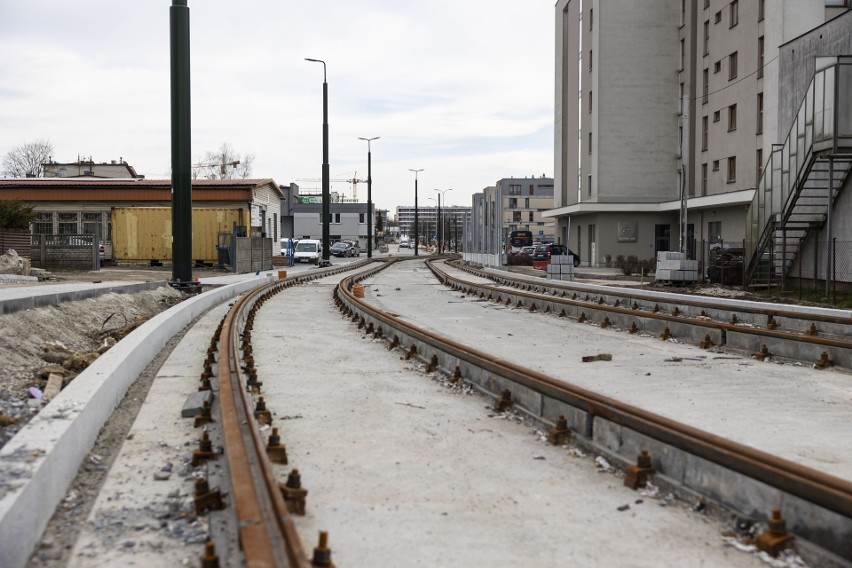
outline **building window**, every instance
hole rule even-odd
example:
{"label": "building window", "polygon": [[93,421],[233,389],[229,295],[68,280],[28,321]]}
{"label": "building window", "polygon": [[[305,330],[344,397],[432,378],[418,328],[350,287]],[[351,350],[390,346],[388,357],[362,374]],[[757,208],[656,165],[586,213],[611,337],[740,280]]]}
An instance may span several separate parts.
{"label": "building window", "polygon": [[364,224],[366,221],[366,214],[364,213],[359,213],[359,222],[360,224]]}
{"label": "building window", "polygon": [[78,233],[78,212],[60,212],[58,215],[58,235],[73,235]]}
{"label": "building window", "polygon": [[722,13],[721,11],[717,11],[714,18],[714,23],[717,24],[721,22],[722,17]]}
{"label": "building window", "polygon": [[763,93],[757,93],[757,129],[756,134],[762,134],[763,128]]}
{"label": "building window", "polygon": [[703,71],[703,97],[702,104],[708,104],[709,82],[709,69],[705,68]]}
{"label": "building window", "polygon": [[756,180],[755,187],[759,186],[762,175],[763,163],[763,149],[756,149]]}
{"label": "building window", "polygon": [[738,23],[738,0],[733,0],[730,5],[730,23],[729,27],[731,28],[735,27]]}
{"label": "building window", "polygon": [[589,64],[588,68],[590,72],[592,71],[593,67],[593,50],[590,49],[589,52]]}
{"label": "building window", "polygon": [[704,0],[704,9],[708,9],[709,8],[710,0]]}
{"label": "building window", "polygon": [[593,175],[589,174],[587,179],[588,183],[588,186],[587,191],[589,196],[593,195],[592,194],[592,176]]}
{"label": "building window", "polygon": [[709,31],[710,21],[706,20],[704,23],[704,30],[703,51],[703,55],[707,55],[709,51]]}
{"label": "building window", "polygon": [[[89,213],[83,212],[83,234],[93,235],[97,233],[98,228],[101,223],[101,213]],[[101,235],[99,236],[102,238],[105,236]]]}
{"label": "building window", "polygon": [[529,185],[529,190],[528,195],[532,196],[533,194],[534,196],[534,185],[532,184]]}
{"label": "building window", "polygon": [[721,60],[714,63],[714,74],[717,73],[719,73],[721,69]]}
{"label": "building window", "polygon": [[513,219],[512,217],[513,222],[517,222],[516,223],[521,221],[521,211],[513,211]]}
{"label": "building window", "polygon": [[510,185],[509,188],[509,194],[512,195],[520,195],[521,193],[521,185]]}
{"label": "building window", "polygon": [[593,109],[593,104],[592,91],[589,91],[588,98],[588,112],[591,113]]}
{"label": "building window", "polygon": [[765,9],[765,0],[758,0],[758,21],[763,21],[764,17]]}
{"label": "building window", "polygon": [[726,178],[727,183],[734,183],[736,180],[736,157],[732,156],[727,159],[727,180]]}
{"label": "building window", "polygon": [[53,234],[53,213],[47,212],[41,212],[36,214],[36,217],[33,224],[33,230],[34,234]]}
{"label": "building window", "polygon": [[701,151],[707,151],[708,141],[708,135],[709,123],[708,116],[703,116],[702,121],[702,138]]}
{"label": "building window", "polygon": [[737,58],[738,52],[733,52],[729,57],[729,80],[735,79],[737,76],[737,62],[738,56]]}
{"label": "building window", "polygon": [[588,154],[591,155],[592,153],[592,144],[593,146],[592,137],[592,132],[588,133]]}
{"label": "building window", "polygon": [[589,12],[589,30],[591,31],[593,28],[593,9],[590,9]]}
{"label": "building window", "polygon": [[703,163],[701,169],[702,176],[701,187],[701,195],[707,195],[707,185],[708,167],[707,163]]}
{"label": "building window", "polygon": [[510,209],[514,209],[517,208],[517,198],[509,198],[508,208]]}
{"label": "building window", "polygon": [[719,171],[719,160],[714,160],[713,162],[712,171]]}
{"label": "building window", "polygon": [[525,198],[524,207],[525,209],[529,209],[530,207],[530,205],[529,198]]}
{"label": "building window", "polygon": [[757,74],[757,78],[763,77],[764,57],[764,36],[760,36],[758,39],[758,58],[757,67],[758,65]]}
{"label": "building window", "polygon": [[728,107],[728,132],[736,130],[737,126],[737,105],[735,104]]}
{"label": "building window", "polygon": [[720,110],[719,112],[718,110],[714,112],[713,117],[713,122],[719,122],[720,120]]}
{"label": "building window", "polygon": [[528,220],[529,222],[533,222],[534,220],[534,213],[533,211],[529,211],[528,214]]}

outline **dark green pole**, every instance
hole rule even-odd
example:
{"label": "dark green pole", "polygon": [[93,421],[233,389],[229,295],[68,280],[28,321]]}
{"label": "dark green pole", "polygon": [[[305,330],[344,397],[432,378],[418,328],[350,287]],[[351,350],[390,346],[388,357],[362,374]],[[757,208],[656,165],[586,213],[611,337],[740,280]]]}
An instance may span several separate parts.
{"label": "dark green pole", "polygon": [[187,0],[172,0],[170,11],[171,79],[171,156],[172,178],[172,250],[173,262],[172,279],[174,284],[192,283],[192,203],[190,141],[191,118],[190,107],[190,55],[189,12]]}
{"label": "dark green pole", "polygon": [[330,257],[330,229],[329,225],[330,209],[330,182],[328,157],[329,149],[328,114],[328,90],[326,70],[326,63],[322,60],[308,58],[304,58],[308,61],[322,63],[324,72],[323,91],[323,153],[322,178],[322,266],[328,266]]}
{"label": "dark green pole", "polygon": [[415,172],[415,206],[414,229],[415,240],[414,247],[414,255],[419,257],[419,221],[418,198],[418,173],[425,170],[421,169],[410,169],[409,171]]}
{"label": "dark green pole", "polygon": [[359,139],[368,142],[368,174],[367,185],[368,189],[367,206],[367,254],[368,258],[372,258],[372,244],[373,240],[372,229],[372,209],[371,188],[372,184],[371,169],[371,141],[379,139],[380,137],[367,138],[359,137]]}

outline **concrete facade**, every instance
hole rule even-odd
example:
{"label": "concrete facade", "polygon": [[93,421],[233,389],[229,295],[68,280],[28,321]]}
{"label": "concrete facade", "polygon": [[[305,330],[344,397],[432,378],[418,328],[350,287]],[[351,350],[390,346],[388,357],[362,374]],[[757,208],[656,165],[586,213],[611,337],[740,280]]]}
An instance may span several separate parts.
{"label": "concrete facade", "polygon": [[[457,234],[462,235],[465,219],[471,215],[471,207],[451,205],[441,208],[441,216],[445,223],[446,234],[451,239],[455,225]],[[418,227],[420,234],[421,242],[436,238],[436,229],[438,222],[438,208],[418,206],[417,211]],[[414,237],[415,208],[411,206],[397,206],[396,211],[396,218],[399,228],[399,235]]]}
{"label": "concrete facade", "polygon": [[[773,144],[783,142],[789,128],[789,117],[779,109],[779,99],[788,94],[778,78],[788,71],[779,65],[779,46],[816,27],[840,11],[842,20],[848,7],[828,7],[824,0],[733,1],[729,0],[651,0],[640,2],[588,0],[559,0],[556,4],[555,198],[554,209],[545,216],[557,219],[559,237],[575,250],[580,249],[585,264],[598,265],[609,255],[652,257],[657,250],[679,250],[681,238],[681,195],[685,197],[692,237],[698,240],[742,240],[746,233],[746,212]],[[624,240],[624,226],[637,227],[638,240]],[[843,40],[833,39],[825,47],[844,50]],[[718,234],[718,220],[708,221],[715,216],[723,220],[724,233]],[[842,23],[838,21],[836,35],[841,35]],[[800,75],[813,70],[798,68]],[[689,237],[683,248],[692,248]],[[655,249],[648,251],[648,238]]]}

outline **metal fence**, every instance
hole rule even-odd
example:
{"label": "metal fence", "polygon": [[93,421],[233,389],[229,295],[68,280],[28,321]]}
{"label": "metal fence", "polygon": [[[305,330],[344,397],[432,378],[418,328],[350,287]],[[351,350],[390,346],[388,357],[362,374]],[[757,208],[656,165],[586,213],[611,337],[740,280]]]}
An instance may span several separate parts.
{"label": "metal fence", "polygon": [[806,240],[801,243],[795,256],[785,266],[780,251],[763,251],[755,273],[751,281],[745,282],[744,269],[749,263],[748,251],[752,250],[750,241],[722,241],[714,243],[702,241],[697,258],[702,269],[703,276],[707,282],[752,289],[777,288],[780,292],[809,290],[822,291],[827,295],[852,291],[852,241],[833,240],[829,241]]}

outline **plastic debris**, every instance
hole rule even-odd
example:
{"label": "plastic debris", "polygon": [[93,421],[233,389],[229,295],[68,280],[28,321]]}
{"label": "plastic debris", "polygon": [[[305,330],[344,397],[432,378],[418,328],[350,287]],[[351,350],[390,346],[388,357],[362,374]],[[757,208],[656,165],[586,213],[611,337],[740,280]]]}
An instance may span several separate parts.
{"label": "plastic debris", "polygon": [[595,459],[596,465],[601,473],[606,473],[610,472],[614,470],[614,468],[605,458],[601,456],[597,456]]}
{"label": "plastic debris", "polygon": [[43,396],[43,391],[37,387],[29,387],[27,391],[30,397],[36,399],[41,399]]}

